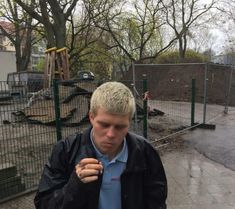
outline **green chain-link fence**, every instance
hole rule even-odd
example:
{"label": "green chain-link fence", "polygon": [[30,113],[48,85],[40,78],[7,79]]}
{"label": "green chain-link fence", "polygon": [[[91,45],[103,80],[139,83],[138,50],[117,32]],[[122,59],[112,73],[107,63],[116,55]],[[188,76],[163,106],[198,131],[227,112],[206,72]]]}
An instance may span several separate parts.
{"label": "green chain-link fence", "polygon": [[[42,89],[36,92],[29,92],[26,87],[26,83],[17,83],[18,88],[9,89],[9,83],[4,82],[0,82],[0,133],[0,203],[16,195],[26,193],[36,189],[45,163],[49,156],[53,146],[57,141],[75,132],[83,131],[83,129],[89,126],[88,116],[90,99],[92,92],[96,89],[99,84],[95,82],[65,81],[67,82],[55,81],[53,87],[46,89]],[[137,120],[133,119],[131,125],[131,129],[143,135],[143,110],[142,99],[138,98],[139,103]],[[135,89],[138,94],[142,96],[142,91],[143,81],[138,81],[139,85]],[[134,89],[131,81],[122,82],[132,89]]]}
{"label": "green chain-link fence", "polygon": [[[1,82],[0,85],[1,90],[0,99],[0,177],[0,201],[20,193],[29,191],[37,187],[41,171],[55,142],[56,131],[54,126],[46,126],[42,123],[35,124],[37,123],[36,118],[44,118],[47,113],[45,110],[53,110],[54,107],[50,101],[50,91],[44,94],[41,92],[34,96],[24,88],[26,84],[22,82],[17,84],[14,89],[9,89],[9,83]],[[32,97],[37,98],[37,102],[33,101]]]}
{"label": "green chain-link fence", "polygon": [[[23,82],[19,83],[12,88],[5,82],[0,82],[0,196],[0,203],[19,194],[23,194],[36,189],[43,167],[50,153],[53,146],[57,140],[75,132],[81,131],[89,125],[87,116],[89,109],[89,100],[92,93],[99,84],[94,82],[87,82],[69,81],[63,82],[57,81],[53,87],[35,92],[31,92]],[[208,105],[208,102],[218,103],[219,102],[225,102],[229,95],[227,91],[230,78],[231,71],[219,68],[215,70],[204,65],[198,65],[189,73],[190,66],[184,65],[179,65],[172,69],[165,66],[158,66],[160,69],[151,69],[155,66],[145,66],[144,70],[136,69],[136,80],[121,81],[125,84],[132,90],[136,98],[137,106],[137,113],[132,121],[131,130],[143,135],[148,135],[149,140],[157,135],[151,136],[147,130],[155,131],[161,138],[176,132],[180,129],[198,122],[203,122],[203,110],[207,109],[206,119],[214,118],[213,111],[217,114],[224,110],[223,104],[217,108],[218,104]],[[192,96],[192,78],[195,78],[195,108],[194,106],[195,117],[192,122],[192,108],[191,104]],[[146,79],[143,83],[143,74],[146,74]],[[148,111],[148,123],[143,119],[147,119],[147,109]],[[216,91],[220,97],[215,97]],[[22,209],[27,204],[23,203]],[[5,206],[1,203],[0,208]],[[212,101],[217,98],[221,100]],[[213,107],[217,110],[212,111]]]}
{"label": "green chain-link fence", "polygon": [[[207,124],[215,118],[223,113],[229,105],[235,105],[235,100],[232,93],[233,89],[233,85],[232,85],[234,78],[232,77],[233,71],[233,67],[231,66],[220,65],[211,63],[181,63],[179,64],[134,64],[133,68],[125,74],[125,78],[134,80],[143,78],[144,74],[148,81],[148,89],[149,95],[148,106],[150,110],[153,110],[157,117],[150,116],[148,119],[148,128],[156,131],[158,135],[148,136],[153,140],[160,140],[172,136],[176,133],[189,129],[192,123]],[[191,104],[192,96],[192,79],[194,79],[195,92],[194,93],[194,115],[192,115],[192,108]]]}

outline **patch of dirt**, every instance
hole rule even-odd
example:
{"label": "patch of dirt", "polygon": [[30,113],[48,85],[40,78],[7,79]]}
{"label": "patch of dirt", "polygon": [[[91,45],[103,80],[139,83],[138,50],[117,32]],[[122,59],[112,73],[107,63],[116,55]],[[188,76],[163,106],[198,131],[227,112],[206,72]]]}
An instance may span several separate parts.
{"label": "patch of dirt", "polygon": [[[174,120],[164,116],[160,116],[162,117],[153,117],[149,119],[148,124],[148,138],[151,144],[158,150],[161,155],[165,153],[166,152],[171,152],[177,149],[178,150],[183,149],[185,148],[185,144],[181,136],[181,134],[175,134],[177,130],[181,130],[185,128],[185,126],[179,126],[179,124]],[[165,137],[168,136],[170,137]]]}

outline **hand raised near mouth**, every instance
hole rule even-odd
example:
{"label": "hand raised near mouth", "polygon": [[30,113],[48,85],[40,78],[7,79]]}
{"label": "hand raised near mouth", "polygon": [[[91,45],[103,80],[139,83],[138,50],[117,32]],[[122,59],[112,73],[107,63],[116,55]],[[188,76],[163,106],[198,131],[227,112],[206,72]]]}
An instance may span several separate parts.
{"label": "hand raised near mouth", "polygon": [[83,158],[75,167],[76,173],[79,179],[84,183],[88,183],[94,181],[98,179],[98,175],[102,174],[103,170],[103,167],[101,163],[97,159],[93,158]]}

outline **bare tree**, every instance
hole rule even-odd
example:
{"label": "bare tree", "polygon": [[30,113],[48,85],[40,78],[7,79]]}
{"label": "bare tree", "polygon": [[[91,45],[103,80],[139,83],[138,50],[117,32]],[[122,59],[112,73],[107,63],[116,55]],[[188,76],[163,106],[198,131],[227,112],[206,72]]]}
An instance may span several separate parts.
{"label": "bare tree", "polygon": [[71,14],[69,21],[68,27],[67,40],[67,44],[69,47],[70,61],[70,65],[73,66],[75,65],[83,59],[83,57],[89,56],[89,55],[93,54],[96,49],[96,47],[97,43],[101,43],[101,40],[103,35],[103,31],[98,28],[95,27],[92,23],[92,19],[95,18],[93,14],[94,10],[92,2],[86,1],[85,1],[80,5],[79,10],[80,10],[79,14],[79,18],[75,13]]}
{"label": "bare tree", "polygon": [[144,0],[142,1],[134,1],[129,11],[124,9],[126,5],[125,4],[119,5],[119,9],[108,9],[100,15],[100,19],[95,19],[95,25],[105,31],[109,33],[112,38],[112,42],[107,42],[108,48],[113,49],[116,47],[119,47],[130,61],[139,62],[143,62],[146,60],[152,60],[156,58],[160,53],[167,49],[173,44],[176,39],[174,38],[170,39],[170,41],[165,44],[163,40],[161,29],[165,22],[161,17],[162,10],[161,1],[149,0]]}
{"label": "bare tree", "polygon": [[183,61],[186,51],[188,43],[188,38],[190,33],[190,29],[194,29],[192,28],[205,23],[208,22],[211,17],[212,16],[206,16],[211,9],[215,7],[216,3],[216,0],[210,0],[203,4],[200,0],[169,0],[167,3],[162,1],[163,5],[165,9],[164,10],[165,15],[167,24],[172,28],[178,41],[178,43],[180,58]]}
{"label": "bare tree", "polygon": [[190,31],[189,37],[188,46],[198,53],[203,53],[201,52],[212,50],[210,49],[214,48],[217,38],[213,31],[209,30],[211,29],[207,27],[197,27],[199,28],[195,28],[191,33]]}
{"label": "bare tree", "polygon": [[48,48],[53,47],[61,48],[66,46],[69,50],[70,70],[75,74],[78,69],[78,67],[82,61],[86,60],[89,55],[95,52],[94,49],[96,48],[97,42],[100,42],[102,34],[102,30],[95,27],[92,20],[97,17],[99,13],[103,12],[103,6],[110,0],[106,0],[90,1],[88,0],[80,1],[78,6],[78,0],[36,0],[35,5],[36,9],[33,9],[30,5],[26,4],[24,0],[16,0],[17,3],[34,18],[40,22],[44,27],[45,31],[45,35],[48,42]]}
{"label": "bare tree", "polygon": [[68,19],[75,7],[78,1],[79,0],[36,0],[34,5],[31,3],[27,3],[23,0],[15,0],[28,14],[39,22],[44,25],[45,31],[45,35],[48,42],[48,48],[53,47],[61,48],[66,46],[66,23]]}
{"label": "bare tree", "polygon": [[[1,11],[2,15],[0,16],[4,17],[4,21],[1,22],[0,27],[3,34],[4,35],[8,38],[15,48],[16,58],[16,66],[17,72],[27,70],[30,61],[32,44],[34,43],[32,35],[32,32],[34,27],[32,23],[33,21],[32,17],[31,17],[26,13],[20,9],[20,8],[15,2],[10,0],[6,0],[5,2],[1,2]],[[33,4],[33,1],[31,1],[31,4]]]}
{"label": "bare tree", "polygon": [[228,48],[233,48],[234,50],[235,40],[235,31],[234,27],[235,23],[235,0],[224,0],[220,1],[220,5],[219,3],[216,8],[220,12],[218,15],[220,18],[218,22],[218,30],[222,31],[224,35],[224,41],[223,45]]}
{"label": "bare tree", "polygon": [[235,0],[221,0],[219,6],[218,4],[216,8],[220,11],[224,13],[223,14],[226,16],[226,20],[228,18],[234,22],[235,24],[235,9],[234,11],[235,5]]}

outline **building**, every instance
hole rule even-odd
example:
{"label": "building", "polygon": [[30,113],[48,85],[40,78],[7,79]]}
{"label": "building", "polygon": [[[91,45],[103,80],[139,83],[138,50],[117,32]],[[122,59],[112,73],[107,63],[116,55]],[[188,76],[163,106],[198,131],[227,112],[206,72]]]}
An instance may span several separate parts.
{"label": "building", "polygon": [[235,55],[233,54],[227,54],[223,55],[225,54],[219,54],[221,55],[217,55],[213,57],[212,58],[212,62],[214,63],[228,65],[235,65]]}
{"label": "building", "polygon": [[12,23],[3,21],[0,21],[0,27],[1,25],[0,30],[0,51],[8,51],[12,52],[12,51],[14,52],[15,51],[15,47],[14,46],[8,37],[4,35],[4,34],[1,28],[2,27],[9,33],[11,31],[13,31],[12,27]]}
{"label": "building", "polygon": [[16,72],[16,63],[15,52],[7,51],[1,51],[0,49],[0,64],[1,62],[0,69],[0,81],[7,81],[7,77],[8,73]]}
{"label": "building", "polygon": [[[12,36],[14,36],[14,26],[12,23],[4,21],[0,21],[0,51],[3,52],[15,52],[15,48],[14,45],[7,36],[6,36],[1,28],[1,27],[9,33],[12,33]],[[45,54],[44,53],[46,49],[46,41],[44,40],[40,40],[32,47],[32,51],[29,65],[27,70],[34,71],[38,70],[37,67],[40,62],[45,58]],[[22,50],[24,46],[23,45],[24,41],[22,41]]]}

